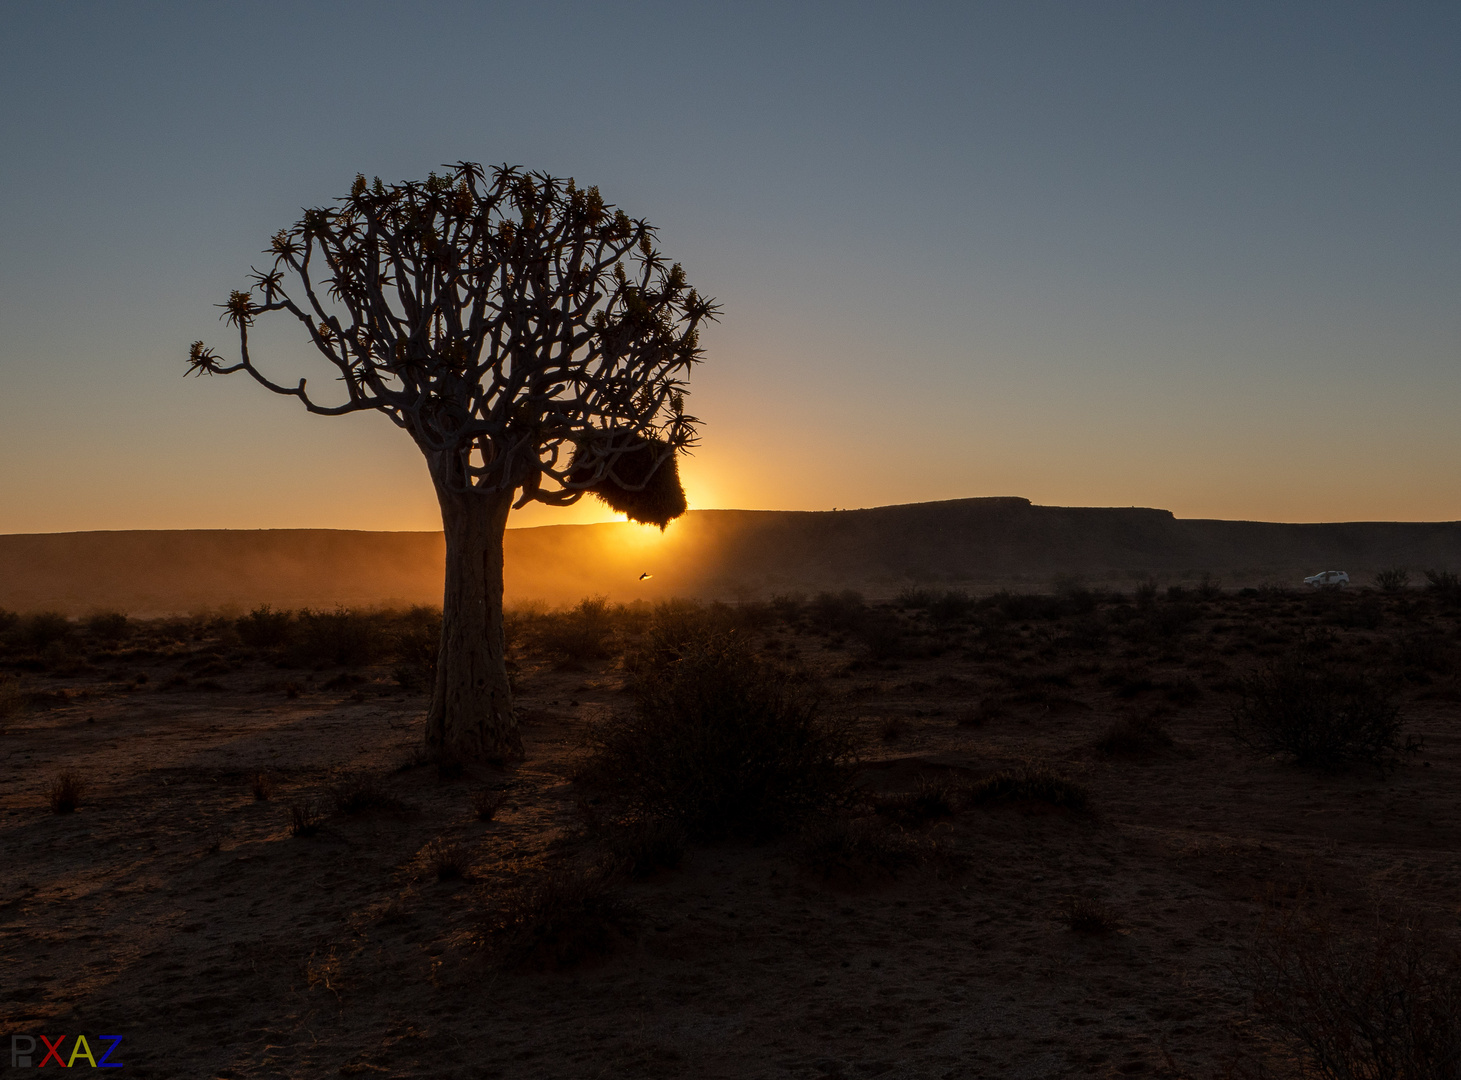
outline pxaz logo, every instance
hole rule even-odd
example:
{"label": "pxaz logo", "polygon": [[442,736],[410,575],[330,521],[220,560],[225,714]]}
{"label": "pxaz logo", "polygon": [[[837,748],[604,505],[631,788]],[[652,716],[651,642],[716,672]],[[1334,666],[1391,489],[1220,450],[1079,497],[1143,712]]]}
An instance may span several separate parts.
{"label": "pxaz logo", "polygon": [[[95,1056],[85,1035],[75,1035],[69,1058],[64,1057],[63,1049],[67,1037],[63,1035],[53,1041],[45,1036],[11,1035],[11,1068],[42,1067],[53,1061],[62,1068],[75,1066],[79,1059],[96,1068],[123,1068],[123,1062],[109,1060],[122,1040],[122,1036],[96,1036],[99,1043],[110,1042],[99,1060]],[[47,1051],[36,1065],[33,1060],[37,1052],[37,1038]]]}

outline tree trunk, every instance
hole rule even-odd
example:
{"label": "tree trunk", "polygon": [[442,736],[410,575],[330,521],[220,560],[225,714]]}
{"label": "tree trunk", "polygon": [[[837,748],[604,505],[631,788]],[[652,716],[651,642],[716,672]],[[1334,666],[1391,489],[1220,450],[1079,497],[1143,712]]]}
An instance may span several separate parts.
{"label": "tree trunk", "polygon": [[521,754],[521,743],[513,710],[506,666],[503,620],[503,540],[513,491],[496,494],[456,493],[436,484],[442,514],[446,548],[442,633],[434,692],[426,721],[426,743],[435,752],[460,760],[507,759]]}

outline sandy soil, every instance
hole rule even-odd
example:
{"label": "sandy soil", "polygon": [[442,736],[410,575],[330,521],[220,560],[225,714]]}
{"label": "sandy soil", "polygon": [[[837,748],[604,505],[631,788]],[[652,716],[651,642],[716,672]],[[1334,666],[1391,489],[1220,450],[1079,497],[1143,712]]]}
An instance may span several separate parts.
{"label": "sandy soil", "polygon": [[[636,939],[571,972],[496,968],[480,948],[483,907],[515,879],[583,847],[580,793],[569,779],[585,726],[626,703],[612,659],[564,672],[543,658],[524,657],[520,695],[526,758],[518,766],[447,779],[415,760],[423,702],[379,667],[349,686],[332,671],[280,671],[246,649],[204,635],[143,656],[101,651],[71,672],[26,675],[32,707],[8,718],[0,743],[0,1033],[124,1035],[117,1054],[131,1074],[160,1077],[881,1077],[1222,1076],[1234,1061],[1284,1063],[1256,1031],[1236,969],[1269,897],[1311,887],[1360,915],[1378,901],[1406,903],[1455,927],[1461,910],[1461,744],[1455,676],[1456,617],[1419,600],[1387,598],[1377,626],[1343,625],[1344,600],[1266,597],[1195,603],[1196,621],[1170,634],[1089,633],[1090,619],[1011,621],[993,646],[977,619],[937,626],[918,610],[899,614],[922,656],[869,664],[854,637],[819,634],[815,619],[762,632],[778,652],[820,677],[825,709],[854,719],[867,738],[864,783],[877,791],[912,790],[922,777],[979,776],[1031,758],[1055,763],[1090,790],[1094,814],[974,808],[921,828],[962,858],[856,884],[830,883],[804,866],[795,836],[768,845],[692,849],[681,868],[624,888],[643,916]],[[1370,769],[1316,774],[1239,750],[1226,732],[1233,682],[1302,630],[1324,633],[1340,651],[1390,664],[1403,640],[1427,634],[1431,667],[1406,682],[1405,712],[1427,749],[1387,778]],[[291,837],[286,806],[324,795],[334,777],[373,770],[404,809],[326,816],[314,837]],[[1164,715],[1175,745],[1143,756],[1105,756],[1092,745],[1115,718],[1145,711]],[[1060,911],[1075,895],[1105,901],[1120,920],[1112,934],[1074,933]],[[421,849],[441,837],[470,848],[468,877],[442,883],[427,871]],[[63,769],[80,774],[90,791],[77,813],[50,813],[46,790]],[[475,820],[470,793],[500,786],[508,801],[490,824]],[[248,778],[264,770],[275,784],[271,799],[255,799]],[[958,723],[993,700],[982,725]]]}

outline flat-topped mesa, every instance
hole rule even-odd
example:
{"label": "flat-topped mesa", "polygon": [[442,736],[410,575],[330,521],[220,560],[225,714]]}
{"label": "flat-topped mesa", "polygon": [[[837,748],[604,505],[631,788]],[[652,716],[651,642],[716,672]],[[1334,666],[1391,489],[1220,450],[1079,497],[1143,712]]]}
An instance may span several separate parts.
{"label": "flat-topped mesa", "polygon": [[[1018,497],[953,500],[842,511],[692,510],[663,532],[625,523],[508,529],[505,588],[510,602],[538,599],[560,604],[598,593],[620,602],[676,596],[741,600],[782,593],[857,590],[874,599],[892,596],[910,585],[985,591],[1001,588],[1047,590],[1058,575],[1125,589],[1148,575],[1164,581],[1195,580],[1208,572],[1229,587],[1279,581],[1293,586],[1327,566],[1343,566],[1358,585],[1387,567],[1461,569],[1461,522],[1289,524],[1176,518],[1160,508],[1041,507]],[[61,611],[76,615],[115,609],[141,615],[227,608],[242,611],[265,601],[277,607],[439,604],[444,545],[441,534],[306,530],[97,532],[0,536],[0,608]]]}

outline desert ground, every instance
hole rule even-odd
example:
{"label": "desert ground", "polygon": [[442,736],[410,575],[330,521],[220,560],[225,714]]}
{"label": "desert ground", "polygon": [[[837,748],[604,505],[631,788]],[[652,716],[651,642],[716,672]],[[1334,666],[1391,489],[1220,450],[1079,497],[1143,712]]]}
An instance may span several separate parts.
{"label": "desert ground", "polygon": [[[1461,613],[1454,589],[1088,591],[1070,583],[1045,597],[910,591],[883,604],[834,594],[736,606],[648,605],[515,612],[510,643],[525,754],[495,767],[433,761],[421,748],[431,612],[307,614],[290,619],[8,620],[0,688],[0,1031],[67,1039],[123,1036],[115,1056],[131,1074],[158,1077],[969,1077],[1318,1075],[1263,998],[1264,956],[1312,945],[1319,924],[1355,956],[1396,926],[1416,936],[1444,976],[1461,917]],[[623,841],[612,778],[584,779],[595,731],[634,710],[635,649],[668,623],[728,633],[854,743],[850,786],[834,802],[766,837],[694,840],[648,855]],[[1306,764],[1234,738],[1234,711],[1261,676],[1301,654],[1381,688],[1404,724],[1389,763]],[[567,881],[588,882],[585,904],[561,896],[554,925],[533,924],[534,901]],[[1000,789],[995,777],[1041,780]]]}

